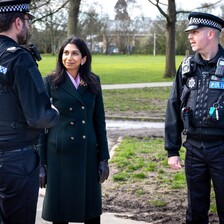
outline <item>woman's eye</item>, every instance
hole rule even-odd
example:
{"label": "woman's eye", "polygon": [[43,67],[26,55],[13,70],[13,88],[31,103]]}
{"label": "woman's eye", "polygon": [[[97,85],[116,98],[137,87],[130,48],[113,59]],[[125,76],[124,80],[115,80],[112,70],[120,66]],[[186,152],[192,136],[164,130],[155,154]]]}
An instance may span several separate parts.
{"label": "woman's eye", "polygon": [[67,56],[70,54],[73,56],[76,56],[81,54],[78,52],[69,52],[65,51],[63,54]]}

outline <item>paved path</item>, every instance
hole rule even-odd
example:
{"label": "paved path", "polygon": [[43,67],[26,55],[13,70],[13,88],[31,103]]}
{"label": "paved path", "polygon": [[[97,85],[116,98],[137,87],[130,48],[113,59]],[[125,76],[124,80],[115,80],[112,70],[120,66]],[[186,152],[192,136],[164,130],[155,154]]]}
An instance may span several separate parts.
{"label": "paved path", "polygon": [[[104,224],[154,224],[152,223],[146,222],[136,221],[129,219],[119,218],[119,214],[111,213],[103,213],[101,220],[101,223]],[[153,87],[166,86],[170,86],[173,84],[170,82],[162,82],[158,83],[142,83],[130,84],[126,84],[106,85],[102,85],[102,89],[118,89],[137,88]],[[45,191],[44,189],[40,189],[37,208],[36,224],[50,224],[51,222],[44,221],[41,217],[42,206],[44,197]],[[76,224],[80,224],[82,223],[78,223]]]}
{"label": "paved path", "polygon": [[[101,223],[104,224],[148,224],[150,223],[140,221],[136,221],[128,219],[121,218],[120,219],[119,214],[113,213],[103,213],[103,214],[101,217]],[[45,191],[45,189],[40,189],[39,194],[38,202],[37,207],[36,224],[50,224],[53,222],[48,222],[42,219],[41,216],[43,202]],[[81,223],[76,223],[79,224],[83,224]],[[117,215],[119,216],[116,216]]]}
{"label": "paved path", "polygon": [[[138,221],[132,221],[134,220],[127,219],[116,217],[116,214],[114,213],[103,213],[102,217],[101,218],[101,223],[104,224],[149,224],[149,223]],[[39,196],[37,209],[36,224],[52,224],[52,222],[48,222],[43,220],[41,217],[41,211],[44,195],[43,197],[43,192],[41,189]],[[78,224],[83,224],[81,223],[75,223]],[[119,215],[118,213],[117,215]]]}
{"label": "paved path", "polygon": [[120,89],[137,88],[154,87],[155,87],[172,86],[172,82],[157,82],[153,83],[141,83],[125,84],[114,84],[106,85],[102,85],[102,89]]}

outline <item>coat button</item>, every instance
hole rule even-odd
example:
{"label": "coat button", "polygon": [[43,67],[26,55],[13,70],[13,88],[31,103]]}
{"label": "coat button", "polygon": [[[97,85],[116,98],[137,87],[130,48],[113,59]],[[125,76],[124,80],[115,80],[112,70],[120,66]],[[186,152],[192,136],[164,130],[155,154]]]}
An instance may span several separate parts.
{"label": "coat button", "polygon": [[83,135],[83,139],[86,139],[86,137],[87,136]]}
{"label": "coat button", "polygon": [[84,111],[85,107],[84,106],[81,107]]}
{"label": "coat button", "polygon": [[72,111],[74,109],[70,107],[69,110],[70,111]]}
{"label": "coat button", "polygon": [[75,123],[74,122],[70,122],[70,125],[74,126]]}
{"label": "coat button", "polygon": [[73,141],[74,139],[75,141],[75,137],[72,136],[72,137],[69,138]]}
{"label": "coat button", "polygon": [[85,120],[83,120],[82,123],[85,124]]}

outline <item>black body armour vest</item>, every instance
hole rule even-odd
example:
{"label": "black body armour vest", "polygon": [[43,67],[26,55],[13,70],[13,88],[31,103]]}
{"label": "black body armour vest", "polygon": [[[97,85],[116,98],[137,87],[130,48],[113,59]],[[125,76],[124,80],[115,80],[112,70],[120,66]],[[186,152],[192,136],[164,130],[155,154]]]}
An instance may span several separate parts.
{"label": "black body armour vest", "polygon": [[187,63],[190,63],[190,59],[188,57],[189,62],[185,61],[182,67],[182,74],[184,81],[185,85],[184,85],[181,97],[182,103],[182,108],[185,107],[190,108],[192,115],[190,119],[191,127],[195,128],[199,127],[212,128],[224,128],[224,58],[220,57],[218,61],[216,67],[212,68],[208,71],[203,71],[203,65],[202,67],[191,64],[188,68]]}
{"label": "black body armour vest", "polygon": [[15,54],[19,54],[21,49],[17,48],[9,48],[0,53],[0,61],[3,54],[9,54],[9,59],[8,61],[5,66],[0,65],[0,105],[1,103],[0,111],[0,127],[11,128],[23,128],[26,124],[25,118],[22,112],[22,107],[21,109],[20,103],[16,96],[15,92],[13,92],[12,86],[11,79],[9,76],[7,65],[7,64],[11,64],[10,59],[13,60]]}

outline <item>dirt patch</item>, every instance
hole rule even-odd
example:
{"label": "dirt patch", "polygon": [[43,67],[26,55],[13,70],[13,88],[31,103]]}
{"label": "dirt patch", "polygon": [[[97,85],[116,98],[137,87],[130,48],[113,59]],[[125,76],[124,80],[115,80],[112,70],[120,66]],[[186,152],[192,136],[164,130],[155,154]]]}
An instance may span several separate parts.
{"label": "dirt patch", "polygon": [[[117,216],[155,224],[180,224],[185,223],[185,215],[187,203],[187,193],[186,188],[178,190],[170,190],[170,188],[159,185],[151,175],[145,182],[125,184],[117,183],[113,182],[111,176],[117,172],[116,167],[112,164],[110,164],[110,178],[104,183],[102,188],[103,192],[103,210],[106,212],[110,212],[117,213]],[[152,129],[130,130],[117,131],[112,131],[108,130],[108,136],[111,147],[119,143],[119,140],[124,136],[163,136],[163,129]],[[210,224],[219,224],[218,219],[216,215],[212,214],[210,217]],[[157,204],[154,198],[158,198],[158,202],[163,200],[164,204]],[[167,172],[175,172],[171,170],[167,170]]]}

